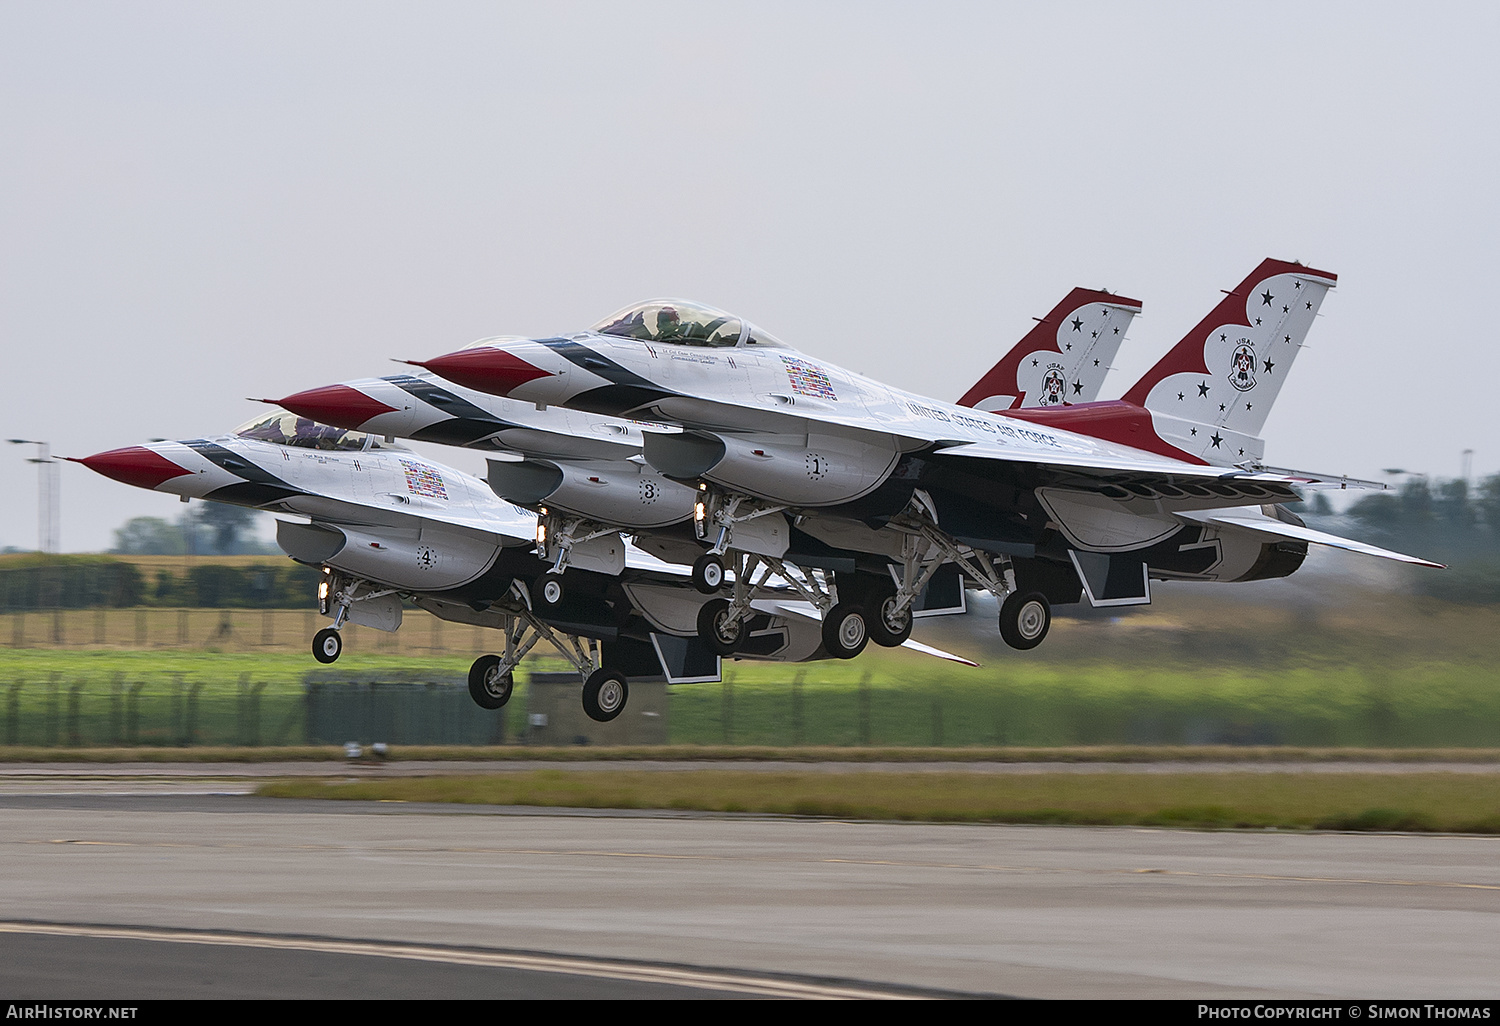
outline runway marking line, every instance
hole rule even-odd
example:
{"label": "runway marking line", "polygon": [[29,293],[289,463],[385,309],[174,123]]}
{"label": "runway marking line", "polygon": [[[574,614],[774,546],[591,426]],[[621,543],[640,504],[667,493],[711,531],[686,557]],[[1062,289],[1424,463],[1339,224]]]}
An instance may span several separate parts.
{"label": "runway marking line", "polygon": [[0,933],[151,941],[165,943],[197,944],[398,958],[407,960],[510,969],[692,987],[784,999],[917,999],[916,995],[845,984],[803,982],[676,967],[654,966],[572,956],[511,953],[478,949],[455,949],[409,944],[297,938],[209,931],[200,932],[134,927],[74,926],[0,921]]}
{"label": "runway marking line", "polygon": [[[1113,869],[1077,869],[1035,866],[1010,866],[991,864],[962,864],[893,860],[830,858],[817,859],[638,852],[580,849],[527,849],[471,847],[397,847],[379,846],[355,848],[345,845],[282,845],[285,850],[409,854],[469,854],[615,858],[729,862],[783,862],[965,870],[1014,873],[1157,875],[1204,879],[1255,880],[1277,882],[1295,882],[1493,890],[1500,891],[1500,885],[1458,881],[1328,877],[1284,874],[1214,873],[1156,868]],[[251,849],[255,846],[229,843],[117,842],[62,838],[12,842],[22,844],[44,844],[139,848]]]}

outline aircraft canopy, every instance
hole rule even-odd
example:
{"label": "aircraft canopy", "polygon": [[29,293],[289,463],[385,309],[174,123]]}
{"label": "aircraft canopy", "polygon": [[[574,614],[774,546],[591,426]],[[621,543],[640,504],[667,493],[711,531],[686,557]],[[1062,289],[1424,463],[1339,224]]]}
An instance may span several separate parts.
{"label": "aircraft canopy", "polygon": [[270,414],[253,420],[235,430],[234,436],[294,447],[329,451],[362,451],[370,449],[393,449],[402,447],[384,442],[376,436],[363,432],[325,425],[288,412]]}
{"label": "aircraft canopy", "polygon": [[740,318],[716,308],[686,300],[660,299],[634,304],[590,328],[597,333],[651,342],[715,348],[751,345],[784,348],[784,343]]}

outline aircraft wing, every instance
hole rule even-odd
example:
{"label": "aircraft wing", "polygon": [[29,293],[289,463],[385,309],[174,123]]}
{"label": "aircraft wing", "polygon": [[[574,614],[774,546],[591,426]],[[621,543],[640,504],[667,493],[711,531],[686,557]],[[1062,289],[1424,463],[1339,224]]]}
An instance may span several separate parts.
{"label": "aircraft wing", "polygon": [[1305,527],[1276,520],[1246,509],[1229,509],[1225,510],[1176,511],[1179,518],[1197,523],[1249,530],[1267,536],[1307,542],[1416,565],[1444,569],[1444,565]]}
{"label": "aircraft wing", "polygon": [[1136,474],[1209,481],[1223,480],[1264,482],[1270,484],[1302,484],[1306,482],[1268,473],[1250,472],[1214,466],[1192,464],[1164,457],[1156,457],[1143,451],[1101,444],[1088,450],[1075,452],[1066,450],[1003,445],[992,442],[965,442],[937,449],[937,455],[1051,466],[1086,475],[1104,477],[1121,474]]}

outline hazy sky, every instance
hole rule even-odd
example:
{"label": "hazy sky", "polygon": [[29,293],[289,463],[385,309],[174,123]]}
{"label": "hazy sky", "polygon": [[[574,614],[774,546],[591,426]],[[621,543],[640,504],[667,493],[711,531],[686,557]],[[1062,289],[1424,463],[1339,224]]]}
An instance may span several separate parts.
{"label": "hazy sky", "polygon": [[[221,434],[263,409],[244,400],[392,370],[389,357],[431,357],[485,335],[575,331],[635,299],[674,294],[729,308],[812,354],[940,399],[955,399],[1074,284],[1108,288],[1145,301],[1103,394],[1116,397],[1266,255],[1299,260],[1340,275],[1266,429],[1269,462],[1373,477],[1389,466],[1454,477],[1470,447],[1476,476],[1500,471],[1496,394],[1500,354],[1485,326],[1496,279],[1500,6],[1466,5],[1278,4],[475,3],[0,3],[0,338],[7,375],[0,435],[42,438],[75,457],[144,440]],[[177,516],[176,501],[63,466],[63,548],[101,550],[128,516]],[[0,545],[36,545],[36,476],[21,447],[0,445]],[[428,455],[470,470],[483,465],[470,454],[428,447]]]}

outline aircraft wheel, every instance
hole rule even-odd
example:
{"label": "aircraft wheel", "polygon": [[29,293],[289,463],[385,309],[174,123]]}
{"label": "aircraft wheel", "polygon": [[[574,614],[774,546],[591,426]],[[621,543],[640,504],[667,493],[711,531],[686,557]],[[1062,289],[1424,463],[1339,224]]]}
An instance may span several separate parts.
{"label": "aircraft wheel", "polygon": [[700,593],[710,595],[717,593],[723,583],[725,574],[723,562],[718,555],[704,554],[693,563],[691,578],[693,585]]}
{"label": "aircraft wheel", "polygon": [[585,713],[592,719],[599,722],[608,722],[617,717],[625,706],[628,698],[628,688],[626,678],[616,670],[601,668],[590,674],[583,687],[582,702]]}
{"label": "aircraft wheel", "polygon": [[1009,646],[1021,650],[1029,650],[1040,644],[1049,630],[1051,617],[1049,602],[1040,592],[1022,594],[1015,593],[1006,598],[1001,607],[999,618],[999,625],[1002,638]]}
{"label": "aircraft wheel", "polygon": [[563,575],[549,572],[544,574],[537,580],[535,588],[532,594],[533,602],[539,611],[550,612],[557,610],[562,604],[565,595],[564,580]]}
{"label": "aircraft wheel", "polygon": [[331,628],[325,628],[315,634],[312,645],[312,651],[315,658],[321,663],[330,664],[338,659],[342,651],[342,639],[339,632]]}
{"label": "aircraft wheel", "polygon": [[822,638],[825,647],[830,654],[838,658],[847,659],[853,658],[862,652],[870,638],[870,634],[863,611],[853,604],[841,602],[835,605],[824,618],[822,626]]}
{"label": "aircraft wheel", "polygon": [[471,698],[482,708],[492,710],[501,708],[510,700],[513,687],[513,672],[500,673],[501,658],[495,655],[485,655],[477,659],[471,667],[468,677],[468,685]]}
{"label": "aircraft wheel", "polygon": [[721,656],[731,656],[738,650],[743,641],[746,628],[746,621],[731,619],[726,615],[730,606],[729,600],[715,599],[707,602],[700,608],[697,619],[698,635],[714,654]]}
{"label": "aircraft wheel", "polygon": [[881,597],[879,601],[871,606],[868,627],[871,640],[883,647],[898,647],[911,637],[914,619],[910,605],[898,615],[895,611],[897,600],[895,594]]}

